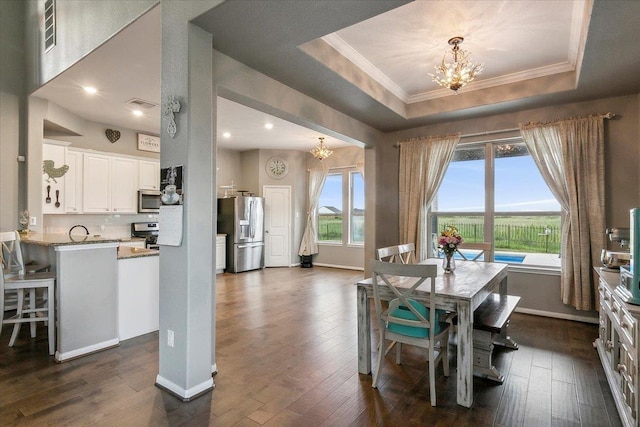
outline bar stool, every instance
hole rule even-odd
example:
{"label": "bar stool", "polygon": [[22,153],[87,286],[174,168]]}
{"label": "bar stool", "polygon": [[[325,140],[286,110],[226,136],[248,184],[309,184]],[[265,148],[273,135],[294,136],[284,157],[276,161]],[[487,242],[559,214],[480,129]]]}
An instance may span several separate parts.
{"label": "bar stool", "polygon": [[[53,273],[45,272],[26,274],[21,253],[18,232],[0,232],[0,240],[2,252],[2,271],[0,275],[0,314],[1,312],[0,333],[4,324],[14,324],[13,332],[10,339],[9,346],[13,346],[18,335],[22,323],[30,323],[31,338],[36,338],[36,322],[42,321],[47,323],[48,328],[49,354],[53,355],[55,350],[55,298],[54,289],[55,277]],[[16,315],[4,319],[5,311],[11,311],[16,310]],[[43,298],[38,298],[37,291],[44,290]]]}

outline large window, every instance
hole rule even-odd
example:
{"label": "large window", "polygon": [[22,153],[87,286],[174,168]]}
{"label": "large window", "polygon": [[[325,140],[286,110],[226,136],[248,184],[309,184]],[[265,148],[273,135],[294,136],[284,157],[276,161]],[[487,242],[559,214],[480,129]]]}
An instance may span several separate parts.
{"label": "large window", "polygon": [[[364,245],[364,180],[359,173],[351,169],[346,169],[338,173],[332,173],[328,175],[321,193],[318,206],[318,243],[350,244]],[[349,215],[342,215],[346,211]]]}
{"label": "large window", "polygon": [[449,224],[457,227],[466,242],[493,242],[496,261],[535,266],[560,266],[559,256],[561,240],[560,206],[548,188],[523,142],[518,140],[508,143],[460,144],[455,154],[431,207],[430,221],[431,233],[437,233]]}

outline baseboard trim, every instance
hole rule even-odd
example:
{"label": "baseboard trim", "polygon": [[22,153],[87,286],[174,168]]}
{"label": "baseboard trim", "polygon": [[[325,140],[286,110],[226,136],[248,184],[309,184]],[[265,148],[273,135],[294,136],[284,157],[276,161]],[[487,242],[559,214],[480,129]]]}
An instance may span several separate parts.
{"label": "baseboard trim", "polygon": [[515,312],[526,314],[537,315],[537,316],[554,318],[581,322],[586,323],[598,324],[599,322],[598,318],[589,317],[585,316],[578,316],[569,314],[553,312],[532,309],[522,308],[519,307],[515,309]]}
{"label": "baseboard trim", "polygon": [[313,264],[315,266],[333,268],[345,269],[349,270],[364,271],[364,268],[355,266],[348,266],[331,264],[321,263],[317,263],[317,262]]}
{"label": "baseboard trim", "polygon": [[209,379],[187,390],[170,381],[158,374],[157,376],[155,385],[160,388],[174,395],[184,401],[189,401],[196,398],[205,393],[213,389],[215,385],[212,378]]}
{"label": "baseboard trim", "polygon": [[117,338],[116,338],[74,350],[65,352],[56,351],[55,356],[55,361],[62,362],[77,358],[83,356],[110,348],[118,346],[121,341]]}

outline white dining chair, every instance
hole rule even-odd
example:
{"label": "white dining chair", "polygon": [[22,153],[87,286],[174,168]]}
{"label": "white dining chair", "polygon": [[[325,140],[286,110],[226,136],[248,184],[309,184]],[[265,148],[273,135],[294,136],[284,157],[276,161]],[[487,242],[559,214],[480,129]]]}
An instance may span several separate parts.
{"label": "white dining chair", "polygon": [[[437,273],[437,265],[405,264],[391,263],[372,259],[371,264],[373,276],[373,289],[376,311],[378,315],[380,335],[380,342],[377,365],[373,378],[372,386],[376,389],[386,353],[384,349],[386,340],[395,342],[399,349],[403,343],[427,349],[428,353],[430,396],[432,406],[436,406],[435,372],[437,364],[442,360],[444,376],[449,376],[449,357],[448,348],[449,324],[438,320],[436,313],[435,298],[430,298],[429,308],[414,299],[415,290],[426,281],[430,281],[430,294],[435,296],[435,280]],[[390,301],[387,308],[383,310],[382,306],[381,291],[383,287],[391,291],[395,297]],[[401,287],[395,286],[393,276],[400,276],[408,279],[411,284],[407,283]],[[397,351],[396,363],[400,364],[400,351]]]}

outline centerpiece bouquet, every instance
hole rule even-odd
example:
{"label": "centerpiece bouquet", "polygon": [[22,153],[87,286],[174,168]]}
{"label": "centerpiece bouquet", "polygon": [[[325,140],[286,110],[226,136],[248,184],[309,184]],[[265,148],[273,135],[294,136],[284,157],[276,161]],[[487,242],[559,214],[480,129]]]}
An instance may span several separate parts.
{"label": "centerpiece bouquet", "polygon": [[453,226],[446,226],[444,230],[441,231],[438,241],[438,247],[444,253],[443,266],[446,273],[452,272],[455,268],[455,262],[453,257],[458,247],[464,240],[459,233],[457,228]]}

